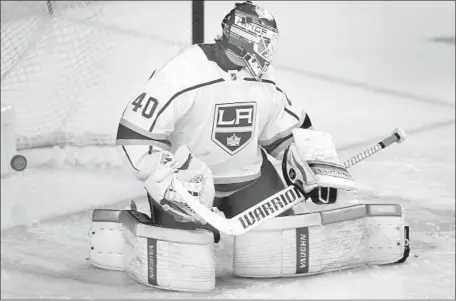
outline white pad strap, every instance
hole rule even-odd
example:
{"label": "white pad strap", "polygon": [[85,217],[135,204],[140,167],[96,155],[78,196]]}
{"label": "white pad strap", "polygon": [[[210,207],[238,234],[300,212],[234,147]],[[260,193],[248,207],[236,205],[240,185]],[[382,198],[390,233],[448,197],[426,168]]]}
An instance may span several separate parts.
{"label": "white pad strap", "polygon": [[380,204],[378,205],[357,205],[325,211],[293,216],[276,218],[269,221],[249,232],[235,238],[234,261],[234,275],[249,277],[274,277],[301,276],[350,268],[368,264],[385,264],[397,262],[403,258],[406,245],[404,219],[401,206],[393,204]]}
{"label": "white pad strap", "polygon": [[119,215],[125,240],[124,257],[124,264],[125,272],[137,281],[143,284],[169,290],[199,292],[212,290],[215,285],[215,272],[214,241],[213,234],[206,230],[185,230],[164,228],[148,224],[148,220],[143,220],[141,214],[133,211],[124,211]]}
{"label": "white pad strap", "polygon": [[90,240],[90,248],[89,259],[93,265],[103,269],[112,270],[123,270],[123,255],[124,239],[119,218],[120,210],[94,209],[92,216],[92,221],[89,234]]}
{"label": "white pad strap", "polygon": [[[91,222],[89,235],[90,239],[90,244],[89,259],[93,265],[103,269],[112,270],[123,270],[123,250],[125,242],[119,217],[121,210],[103,209],[94,209]],[[151,215],[149,203],[147,201],[136,204],[133,200],[130,205],[126,206],[124,210],[132,210],[139,211],[150,217]]]}

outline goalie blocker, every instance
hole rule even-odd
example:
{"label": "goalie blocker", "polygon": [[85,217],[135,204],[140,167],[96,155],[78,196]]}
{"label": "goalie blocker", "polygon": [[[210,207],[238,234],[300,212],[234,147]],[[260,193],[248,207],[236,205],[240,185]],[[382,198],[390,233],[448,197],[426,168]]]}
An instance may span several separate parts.
{"label": "goalie blocker", "polygon": [[247,233],[235,237],[234,246],[234,274],[243,277],[275,277],[302,276],[346,269],[366,265],[380,265],[406,261],[410,251],[408,227],[404,225],[403,209],[400,205],[386,204],[377,204],[373,205],[356,205],[325,211],[276,218],[269,221]]}

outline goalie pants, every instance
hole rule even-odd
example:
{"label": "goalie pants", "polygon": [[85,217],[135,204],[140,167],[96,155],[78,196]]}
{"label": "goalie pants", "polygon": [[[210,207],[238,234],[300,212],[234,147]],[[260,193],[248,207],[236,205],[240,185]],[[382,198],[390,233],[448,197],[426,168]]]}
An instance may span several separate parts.
{"label": "goalie pants", "polygon": [[[215,198],[214,202],[214,206],[224,213],[226,218],[231,218],[235,216],[239,213],[249,208],[285,188],[285,186],[273,165],[268,159],[263,149],[262,151],[263,162],[261,168],[261,176],[252,184],[234,193],[227,197],[221,198]],[[177,222],[169,213],[165,211],[151,199],[149,194],[148,198],[152,214],[152,223],[169,228],[192,230],[199,228],[210,230],[214,233],[214,241],[217,243],[220,239],[220,232],[208,224],[204,225],[199,223],[189,222]],[[293,211],[288,211],[282,215],[290,215]]]}

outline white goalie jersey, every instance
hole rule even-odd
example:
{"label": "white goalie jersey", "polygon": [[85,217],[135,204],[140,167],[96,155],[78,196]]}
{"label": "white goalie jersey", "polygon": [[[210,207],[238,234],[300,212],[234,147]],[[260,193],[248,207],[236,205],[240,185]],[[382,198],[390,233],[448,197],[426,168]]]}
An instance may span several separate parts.
{"label": "white goalie jersey", "polygon": [[252,78],[248,70],[225,71],[218,65],[213,44],[192,45],[171,60],[161,69],[156,71],[147,84],[126,107],[119,124],[116,143],[121,147],[135,170],[147,169],[145,159],[154,147],[174,152],[177,147],[183,144],[187,145],[194,156],[205,162],[212,170],[217,192],[223,194],[231,193],[248,185],[259,177],[262,162],[261,147],[270,154],[276,156],[292,142],[291,129],[299,127],[310,128],[310,120],[301,108],[292,104],[282,90],[276,85],[271,66],[260,83]]}

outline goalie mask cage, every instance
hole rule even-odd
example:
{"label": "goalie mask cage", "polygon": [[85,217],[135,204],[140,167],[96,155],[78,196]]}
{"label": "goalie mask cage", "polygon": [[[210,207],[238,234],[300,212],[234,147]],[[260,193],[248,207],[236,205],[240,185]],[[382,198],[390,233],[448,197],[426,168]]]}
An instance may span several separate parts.
{"label": "goalie mask cage", "polygon": [[[144,2],[121,1],[1,1],[1,104],[13,106],[17,150],[24,150],[47,147],[114,146],[117,124],[126,104],[145,83],[155,68],[159,67],[186,45],[191,44],[192,34],[191,27],[193,7],[191,2],[157,1]],[[168,26],[166,32],[161,29],[164,25]]]}

